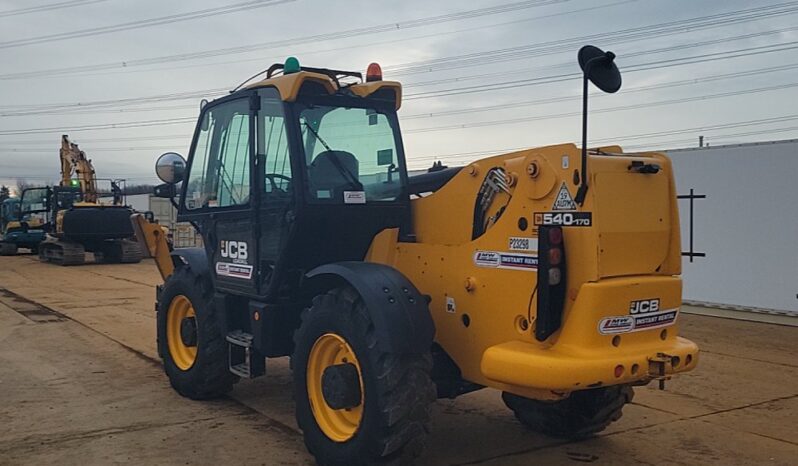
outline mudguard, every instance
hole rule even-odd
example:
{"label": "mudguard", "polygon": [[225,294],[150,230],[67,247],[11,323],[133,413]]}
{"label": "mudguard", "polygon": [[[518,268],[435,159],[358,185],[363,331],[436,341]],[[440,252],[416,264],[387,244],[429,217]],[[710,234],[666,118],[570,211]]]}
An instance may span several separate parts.
{"label": "mudguard", "polygon": [[350,285],[358,292],[365,303],[376,331],[378,348],[383,351],[403,354],[429,352],[436,331],[428,306],[428,301],[404,275],[392,267],[382,264],[352,261],[327,264],[317,267],[306,274],[310,284],[321,285],[344,281]]}
{"label": "mudguard", "polygon": [[210,273],[207,256],[205,251],[203,248],[193,247],[188,248],[178,248],[173,250],[170,254],[176,267],[182,264],[187,264],[193,271],[199,275],[206,275],[210,278]]}

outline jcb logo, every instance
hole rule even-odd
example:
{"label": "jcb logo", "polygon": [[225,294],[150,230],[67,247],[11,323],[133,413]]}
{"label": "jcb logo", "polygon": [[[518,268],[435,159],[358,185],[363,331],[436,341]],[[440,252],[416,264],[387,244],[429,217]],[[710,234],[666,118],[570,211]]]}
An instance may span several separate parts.
{"label": "jcb logo", "polygon": [[656,299],[652,299],[633,301],[630,304],[630,314],[640,314],[652,312],[657,312],[660,308],[660,302],[659,298],[654,298]]}
{"label": "jcb logo", "polygon": [[246,242],[222,240],[220,246],[221,256],[224,258],[247,260],[248,256],[248,246]]}

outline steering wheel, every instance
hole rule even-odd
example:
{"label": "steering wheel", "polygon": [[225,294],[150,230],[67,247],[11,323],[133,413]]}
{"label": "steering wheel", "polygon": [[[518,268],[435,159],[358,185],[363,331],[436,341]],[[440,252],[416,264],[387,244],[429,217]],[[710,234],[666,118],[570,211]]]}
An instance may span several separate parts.
{"label": "steering wheel", "polygon": [[272,188],[272,192],[277,192],[287,194],[286,191],[278,187],[276,179],[283,180],[290,184],[292,180],[290,177],[281,174],[273,173],[268,173],[264,175],[269,182]]}

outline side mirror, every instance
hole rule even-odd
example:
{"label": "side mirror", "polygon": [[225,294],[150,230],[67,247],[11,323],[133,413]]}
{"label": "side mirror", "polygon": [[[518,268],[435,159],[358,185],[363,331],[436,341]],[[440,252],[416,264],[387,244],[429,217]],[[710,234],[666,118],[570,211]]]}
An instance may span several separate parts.
{"label": "side mirror", "polygon": [[173,185],[184,180],[186,169],[186,161],[180,154],[172,152],[167,152],[160,156],[156,162],[155,170],[158,177],[165,183]]}
{"label": "side mirror", "polygon": [[586,45],[580,49],[577,56],[579,65],[583,73],[583,101],[582,124],[582,137],[581,160],[580,181],[575,200],[576,204],[583,205],[588,188],[587,157],[587,130],[588,108],[588,82],[591,82],[602,91],[608,93],[616,93],[621,87],[622,81],[620,72],[615,62],[616,55],[611,51],[606,52],[592,45]]}
{"label": "side mirror", "polygon": [[614,61],[616,55],[609,51],[605,52],[595,46],[587,45],[580,49],[578,55],[578,62],[586,78],[590,80],[593,84],[601,90],[607,93],[615,93],[620,89],[622,81],[620,72]]}

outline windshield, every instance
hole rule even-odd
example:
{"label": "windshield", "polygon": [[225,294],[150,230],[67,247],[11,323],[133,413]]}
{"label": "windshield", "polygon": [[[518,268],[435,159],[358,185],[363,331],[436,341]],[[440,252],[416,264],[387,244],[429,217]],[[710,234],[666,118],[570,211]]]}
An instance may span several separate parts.
{"label": "windshield", "polygon": [[302,132],[307,170],[310,199],[319,202],[360,204],[373,201],[393,201],[402,193],[402,180],[400,175],[395,133],[395,118],[375,109],[310,105],[300,112],[299,121]]}
{"label": "windshield", "polygon": [[47,209],[47,205],[48,188],[33,188],[31,189],[27,189],[23,191],[21,199],[21,212],[23,216],[30,213],[45,212]]}

